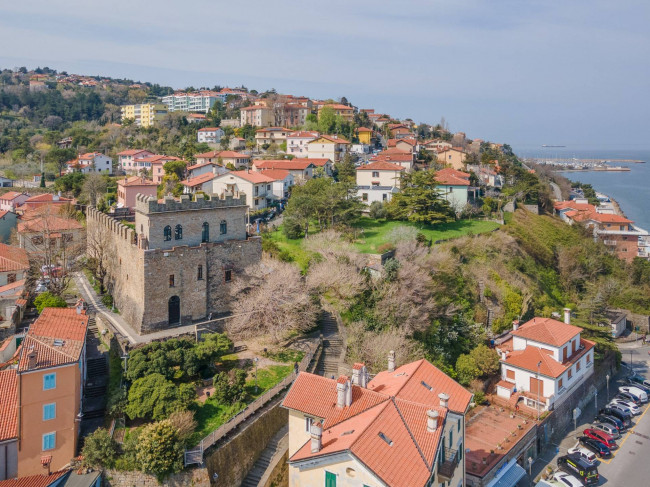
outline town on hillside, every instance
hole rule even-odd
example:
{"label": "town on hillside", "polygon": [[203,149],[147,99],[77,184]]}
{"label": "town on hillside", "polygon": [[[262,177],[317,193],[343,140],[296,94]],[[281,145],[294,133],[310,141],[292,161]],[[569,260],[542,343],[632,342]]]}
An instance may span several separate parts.
{"label": "town on hillside", "polygon": [[379,108],[357,106],[344,97],[327,99],[220,85],[178,90],[156,84],[59,72],[49,68],[0,70],[0,487],[76,487],[152,485],[239,486],[477,487],[625,485],[626,448],[642,449],[650,429],[646,414],[650,389],[650,236],[607,198],[595,198],[593,189],[518,157],[507,142],[493,142],[450,130],[448,122],[430,123],[392,116]]}

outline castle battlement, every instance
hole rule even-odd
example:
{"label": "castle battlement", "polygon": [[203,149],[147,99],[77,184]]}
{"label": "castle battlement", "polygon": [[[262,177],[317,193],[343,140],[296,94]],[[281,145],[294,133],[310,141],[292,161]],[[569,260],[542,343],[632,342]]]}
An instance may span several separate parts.
{"label": "castle battlement", "polygon": [[136,235],[133,229],[116,220],[93,207],[89,206],[88,205],[86,213],[87,221],[93,221],[106,228],[114,234],[118,236],[122,239],[135,246],[137,241]]}
{"label": "castle battlement", "polygon": [[138,193],[136,196],[136,202],[135,211],[145,215],[157,213],[191,211],[242,206],[246,206],[246,199],[245,194],[240,193],[238,198],[231,196],[225,196],[221,198],[214,196],[208,201],[203,194],[196,194],[193,202],[189,195],[182,195],[179,200],[171,196],[166,196],[161,204],[154,197]]}

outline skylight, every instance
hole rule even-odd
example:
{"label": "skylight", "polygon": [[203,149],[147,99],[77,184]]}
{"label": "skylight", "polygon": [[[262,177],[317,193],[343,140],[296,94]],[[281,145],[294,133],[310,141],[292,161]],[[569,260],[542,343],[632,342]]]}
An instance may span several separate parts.
{"label": "skylight", "polygon": [[429,391],[433,391],[433,387],[428,384],[424,381],[421,381],[421,385],[428,389]]}
{"label": "skylight", "polygon": [[393,444],[393,441],[382,432],[380,432],[379,431],[378,436],[390,446],[394,445]]}
{"label": "skylight", "polygon": [[346,431],[341,434],[341,436],[346,436],[351,434],[354,433],[355,430],[348,430],[350,431]]}

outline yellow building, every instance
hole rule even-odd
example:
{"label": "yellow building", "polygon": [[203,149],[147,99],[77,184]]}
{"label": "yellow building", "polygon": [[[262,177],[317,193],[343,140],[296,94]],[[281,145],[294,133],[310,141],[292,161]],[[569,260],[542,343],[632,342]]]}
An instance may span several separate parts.
{"label": "yellow building", "polygon": [[359,139],[359,143],[369,145],[371,142],[372,134],[372,130],[368,128],[363,127],[359,127],[357,130],[357,134]]}
{"label": "yellow building", "polygon": [[460,149],[456,148],[444,148],[439,150],[437,154],[438,162],[442,163],[456,170],[463,170],[465,165],[465,161],[467,157],[467,153]]}
{"label": "yellow building", "polygon": [[354,364],[351,378],[342,375],[337,380],[305,373],[299,374],[282,404],[289,412],[289,487],[317,486],[422,487],[444,483],[453,487],[465,484],[464,448],[465,416],[473,395],[427,361],[422,360],[395,368],[395,355],[392,351],[388,360],[388,370],[379,373],[371,380],[364,364]]}
{"label": "yellow building", "polygon": [[148,104],[126,105],[121,107],[122,117],[122,122],[127,119],[133,119],[136,125],[143,127],[148,127],[152,126],[165,115],[168,113],[168,107],[164,104],[154,104],[150,103]]}
{"label": "yellow building", "polygon": [[346,105],[340,104],[328,104],[321,106],[318,110],[318,115],[320,118],[320,114],[323,108],[328,107],[333,110],[335,115],[340,116],[347,122],[352,122],[354,119],[354,108]]}

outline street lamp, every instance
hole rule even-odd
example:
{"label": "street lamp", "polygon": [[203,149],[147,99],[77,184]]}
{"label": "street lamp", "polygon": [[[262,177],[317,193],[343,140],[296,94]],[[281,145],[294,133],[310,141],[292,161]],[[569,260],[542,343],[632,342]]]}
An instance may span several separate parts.
{"label": "street lamp", "polygon": [[537,420],[539,423],[540,415],[540,386],[539,381],[540,369],[542,362],[543,361],[539,361],[537,365]]}
{"label": "street lamp", "polygon": [[257,374],[259,358],[257,357],[254,358],[255,366],[255,392],[257,395],[258,391],[258,374]]}
{"label": "street lamp", "polygon": [[609,403],[609,383],[610,375],[608,374],[606,375],[607,389],[607,400]]}
{"label": "street lamp", "polygon": [[529,471],[529,476],[531,480],[531,484],[533,480],[532,477],[532,467],[533,461],[532,457],[528,457]]}

